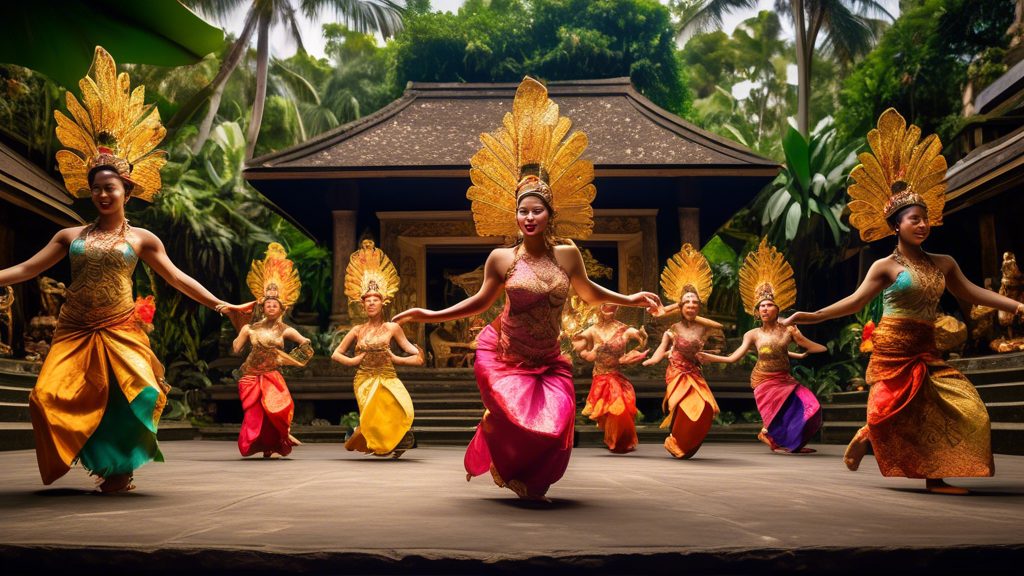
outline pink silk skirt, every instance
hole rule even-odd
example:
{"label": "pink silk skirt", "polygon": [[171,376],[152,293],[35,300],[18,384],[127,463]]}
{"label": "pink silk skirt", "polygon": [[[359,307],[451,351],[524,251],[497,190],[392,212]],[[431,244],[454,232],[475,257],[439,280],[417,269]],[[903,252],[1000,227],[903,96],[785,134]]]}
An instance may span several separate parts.
{"label": "pink silk skirt", "polygon": [[570,361],[556,353],[539,365],[506,362],[499,357],[497,332],[493,326],[487,326],[478,337],[475,364],[475,375],[486,411],[465,454],[464,465],[470,475],[477,476],[488,472],[492,463],[505,483],[516,479],[525,484],[531,494],[543,495],[549,486],[561,478],[567,467],[573,443],[575,412],[575,398]]}
{"label": "pink silk skirt", "polygon": [[261,452],[276,452],[286,457],[292,450],[292,445],[289,439],[289,430],[293,415],[294,405],[283,376],[277,370],[257,375],[246,375],[239,379],[239,392],[244,412],[243,420],[238,441],[239,451],[244,457]]}

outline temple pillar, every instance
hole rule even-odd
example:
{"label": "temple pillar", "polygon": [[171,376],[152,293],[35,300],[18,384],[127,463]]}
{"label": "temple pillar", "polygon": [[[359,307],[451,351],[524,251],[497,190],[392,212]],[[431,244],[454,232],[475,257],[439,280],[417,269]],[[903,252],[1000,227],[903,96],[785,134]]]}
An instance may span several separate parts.
{"label": "temple pillar", "polygon": [[347,298],[344,292],[344,278],[349,259],[356,248],[356,210],[333,210],[333,257],[331,325],[347,325],[349,321]]}
{"label": "temple pillar", "polygon": [[680,245],[687,243],[691,244],[695,249],[700,250],[702,247],[700,243],[700,227],[699,223],[700,209],[695,207],[678,207],[678,217],[680,236]]}

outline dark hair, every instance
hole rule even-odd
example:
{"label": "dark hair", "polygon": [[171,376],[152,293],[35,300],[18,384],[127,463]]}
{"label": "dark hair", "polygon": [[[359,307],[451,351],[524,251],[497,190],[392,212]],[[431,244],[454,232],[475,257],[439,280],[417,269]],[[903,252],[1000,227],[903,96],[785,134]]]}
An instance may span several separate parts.
{"label": "dark hair", "polygon": [[100,171],[109,171],[113,173],[121,179],[126,194],[130,196],[134,188],[134,183],[122,177],[115,167],[110,165],[99,165],[90,169],[87,175],[87,180],[90,187],[93,185],[95,177]]}
{"label": "dark hair", "polygon": [[531,190],[523,193],[517,198],[516,205],[517,209],[523,200],[527,197],[534,197],[541,201],[542,204],[549,214],[549,218],[553,219],[555,215],[555,212],[553,208],[539,190]]}
{"label": "dark hair", "polygon": [[900,209],[885,219],[890,228],[895,228],[897,224],[901,221],[904,214],[910,209],[914,207],[921,207],[927,216],[927,207],[919,204],[910,204]]}

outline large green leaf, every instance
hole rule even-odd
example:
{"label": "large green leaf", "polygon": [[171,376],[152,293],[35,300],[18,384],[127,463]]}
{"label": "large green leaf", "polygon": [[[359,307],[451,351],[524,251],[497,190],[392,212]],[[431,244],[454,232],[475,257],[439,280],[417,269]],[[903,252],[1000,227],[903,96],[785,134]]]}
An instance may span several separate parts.
{"label": "large green leaf", "polygon": [[142,2],[135,0],[31,0],[7,3],[3,9],[4,21],[3,32],[0,36],[0,63],[16,64],[40,72],[67,88],[73,88],[89,69],[96,45],[103,46],[118,63],[139,63],[163,66],[178,66],[194,63],[223,46],[223,31],[205,21],[175,0],[149,0]]}
{"label": "large green leaf", "polygon": [[810,182],[809,149],[807,140],[795,129],[790,127],[783,139],[783,146],[787,167],[796,179],[798,190],[802,205],[806,205],[806,199]]}

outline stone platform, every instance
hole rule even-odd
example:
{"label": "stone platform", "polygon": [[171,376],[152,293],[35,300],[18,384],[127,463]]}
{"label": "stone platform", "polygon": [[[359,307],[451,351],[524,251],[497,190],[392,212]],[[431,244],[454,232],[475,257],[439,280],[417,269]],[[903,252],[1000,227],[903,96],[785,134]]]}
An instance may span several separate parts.
{"label": "stone platform", "polygon": [[5,573],[161,573],[188,574],[295,573],[521,573],[560,569],[571,573],[664,574],[868,573],[883,570],[900,573],[1009,572],[1024,561],[1024,457],[996,455],[997,477],[957,481],[975,491],[970,497],[925,494],[922,481],[881,477],[869,456],[856,474],[842,467],[840,446],[822,446],[812,455],[776,455],[757,444],[708,444],[690,461],[673,461],[659,445],[643,444],[636,453],[616,456],[597,448],[576,449],[565,477],[551,489],[552,505],[525,504],[484,477],[465,482],[460,447],[421,447],[394,461],[353,454],[332,443],[298,446],[289,459],[241,459],[233,442],[183,441],[162,444],[167,462],[149,464],[136,473],[137,491],[107,498],[90,493],[93,481],[78,468],[49,488],[40,484],[32,451],[0,452],[0,561]]}

